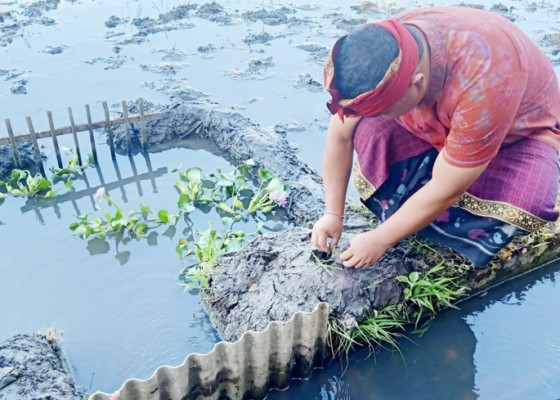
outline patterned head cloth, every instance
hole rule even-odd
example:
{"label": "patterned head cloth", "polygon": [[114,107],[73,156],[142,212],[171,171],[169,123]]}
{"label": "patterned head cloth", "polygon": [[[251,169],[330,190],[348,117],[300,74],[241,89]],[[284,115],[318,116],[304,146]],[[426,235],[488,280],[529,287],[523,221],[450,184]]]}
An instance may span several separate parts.
{"label": "patterned head cloth", "polygon": [[392,106],[402,97],[409,86],[418,61],[418,46],[413,36],[403,24],[392,19],[380,22],[363,24],[380,26],[390,32],[396,40],[399,48],[399,52],[376,87],[351,99],[342,99],[336,87],[335,76],[334,60],[338,55],[341,41],[344,37],[339,39],[335,44],[332,49],[324,69],[325,86],[333,98],[326,104],[331,114],[338,114],[342,121],[345,116],[366,116],[380,114]]}

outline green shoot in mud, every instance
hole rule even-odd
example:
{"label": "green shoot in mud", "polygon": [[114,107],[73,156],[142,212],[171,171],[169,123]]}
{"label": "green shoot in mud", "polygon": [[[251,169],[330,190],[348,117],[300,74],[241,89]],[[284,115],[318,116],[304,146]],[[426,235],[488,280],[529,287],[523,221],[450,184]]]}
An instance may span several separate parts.
{"label": "green shoot in mud", "polygon": [[402,305],[390,305],[380,311],[374,310],[373,314],[357,326],[349,329],[344,328],[338,321],[331,319],[329,323],[328,343],[334,355],[343,355],[347,357],[349,352],[354,348],[361,346],[366,346],[373,350],[379,347],[385,347],[398,348],[398,339],[404,336],[402,332],[405,328],[406,322],[401,311]]}
{"label": "green shoot in mud", "polygon": [[342,270],[342,268],[335,265],[334,260],[332,257],[327,259],[323,258],[314,251],[311,252],[312,257],[316,264],[320,267],[332,278],[334,277],[333,270]]}
{"label": "green shoot in mud", "polygon": [[207,231],[202,231],[195,230],[191,240],[184,238],[180,239],[176,249],[181,259],[188,257],[193,257],[196,263],[186,270],[183,275],[185,282],[182,286],[186,289],[208,289],[209,285],[209,276],[212,269],[217,263],[218,257],[225,253],[239,250],[243,246],[246,234],[242,231],[228,231],[224,234],[220,234],[215,230],[210,227]]}
{"label": "green shoot in mud", "polygon": [[406,302],[410,303],[414,306],[412,312],[408,314],[414,319],[415,327],[417,327],[420,320],[426,316],[435,316],[438,310],[445,307],[456,308],[452,303],[468,291],[467,287],[460,284],[458,277],[447,277],[440,275],[444,268],[444,263],[443,261],[422,274],[416,271],[411,272],[408,276],[399,276],[395,279],[404,286],[403,294]]}
{"label": "green shoot in mud", "polygon": [[345,328],[336,320],[331,320],[329,326],[329,343],[334,355],[347,356],[350,350],[362,346],[367,346],[373,351],[379,347],[390,347],[398,349],[398,340],[406,336],[402,333],[411,322],[416,329],[420,321],[433,318],[439,310],[446,307],[457,308],[453,303],[462,296],[466,295],[468,288],[463,285],[459,277],[446,276],[444,260],[428,270],[422,272],[414,271],[407,275],[396,276],[396,280],[403,286],[403,301],[394,305],[390,305],[381,310],[374,310],[373,314],[366,318],[354,327]]}

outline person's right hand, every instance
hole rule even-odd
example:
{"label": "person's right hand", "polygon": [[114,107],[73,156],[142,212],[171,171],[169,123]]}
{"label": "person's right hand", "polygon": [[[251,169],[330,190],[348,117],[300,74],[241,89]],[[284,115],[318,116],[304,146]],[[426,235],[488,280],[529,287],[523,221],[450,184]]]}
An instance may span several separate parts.
{"label": "person's right hand", "polygon": [[333,250],[340,238],[343,230],[343,220],[339,216],[331,214],[325,214],[314,224],[311,239],[312,245],[316,248],[324,252],[329,253]]}

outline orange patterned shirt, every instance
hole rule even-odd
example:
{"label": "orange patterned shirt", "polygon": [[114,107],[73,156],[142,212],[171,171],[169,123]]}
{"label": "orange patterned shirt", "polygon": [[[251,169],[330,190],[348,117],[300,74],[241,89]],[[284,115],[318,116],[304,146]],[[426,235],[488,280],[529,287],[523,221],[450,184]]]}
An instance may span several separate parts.
{"label": "orange patterned shirt", "polygon": [[408,113],[396,119],[401,125],[442,152],[444,157],[450,164],[460,167],[473,167],[481,165],[490,160],[496,155],[500,147],[524,138],[535,139],[552,145],[556,150],[560,151],[560,90],[554,69],[544,54],[532,40],[510,21],[494,13],[463,7],[434,7],[407,11],[393,17],[404,23],[414,25],[424,32],[430,46],[430,72],[428,92],[423,102]]}

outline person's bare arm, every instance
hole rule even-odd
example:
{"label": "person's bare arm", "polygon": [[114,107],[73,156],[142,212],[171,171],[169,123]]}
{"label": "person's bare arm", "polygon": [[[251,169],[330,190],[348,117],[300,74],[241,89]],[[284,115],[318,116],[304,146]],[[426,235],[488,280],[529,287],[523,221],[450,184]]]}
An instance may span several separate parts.
{"label": "person's bare arm", "polygon": [[333,115],[330,120],[323,160],[323,177],[325,192],[325,198],[326,210],[335,214],[325,213],[314,226],[311,239],[314,246],[324,252],[329,252],[328,238],[331,238],[331,246],[336,245],[342,232],[343,221],[340,217],[344,213],[347,188],[352,166],[353,152],[353,139],[354,131],[361,118],[346,117],[343,123],[337,115]]}
{"label": "person's bare arm", "polygon": [[350,248],[341,255],[344,265],[357,268],[369,266],[379,259],[385,252],[389,248],[410,235],[417,232],[432,222],[447,209],[455,203],[458,199],[479,176],[484,170],[488,163],[472,168],[459,168],[448,163],[440,153],[433,167],[432,179],[405,202],[398,211],[380,225],[377,229],[355,236],[351,243]]}

